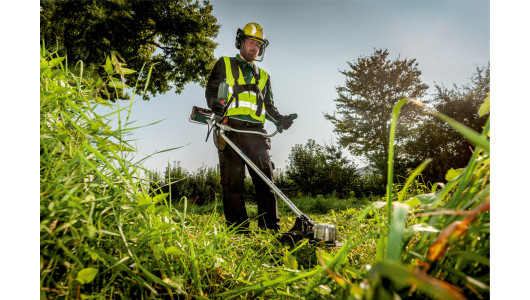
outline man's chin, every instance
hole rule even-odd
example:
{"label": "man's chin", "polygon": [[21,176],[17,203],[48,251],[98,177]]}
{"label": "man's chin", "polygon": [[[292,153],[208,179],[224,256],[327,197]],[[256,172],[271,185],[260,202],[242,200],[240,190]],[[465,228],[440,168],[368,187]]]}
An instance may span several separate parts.
{"label": "man's chin", "polygon": [[256,60],[257,59],[257,55],[250,56],[244,55],[240,55],[246,60],[252,62]]}

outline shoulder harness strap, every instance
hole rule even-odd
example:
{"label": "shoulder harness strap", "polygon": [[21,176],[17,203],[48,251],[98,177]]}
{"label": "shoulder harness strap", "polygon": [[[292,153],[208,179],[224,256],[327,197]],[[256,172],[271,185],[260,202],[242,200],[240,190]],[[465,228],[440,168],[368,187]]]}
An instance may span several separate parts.
{"label": "shoulder harness strap", "polygon": [[234,79],[234,84],[232,88],[232,96],[227,103],[228,107],[235,98],[235,108],[239,107],[239,94],[244,92],[248,92],[250,91],[256,93],[256,104],[257,108],[256,112],[256,116],[260,116],[263,110],[263,106],[264,98],[259,87],[259,83],[261,76],[261,72],[259,68],[254,64],[253,69],[253,76],[255,80],[255,84],[239,84],[239,80],[240,70],[238,60],[234,57],[230,57],[229,60],[232,76]]}

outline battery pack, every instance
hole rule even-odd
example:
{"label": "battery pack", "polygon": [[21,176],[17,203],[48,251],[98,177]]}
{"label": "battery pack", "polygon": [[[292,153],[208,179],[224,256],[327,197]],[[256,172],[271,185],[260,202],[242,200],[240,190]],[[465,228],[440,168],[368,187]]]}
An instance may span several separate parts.
{"label": "battery pack", "polygon": [[209,109],[193,106],[189,121],[192,122],[203,124],[207,124],[207,120],[210,119],[213,112]]}

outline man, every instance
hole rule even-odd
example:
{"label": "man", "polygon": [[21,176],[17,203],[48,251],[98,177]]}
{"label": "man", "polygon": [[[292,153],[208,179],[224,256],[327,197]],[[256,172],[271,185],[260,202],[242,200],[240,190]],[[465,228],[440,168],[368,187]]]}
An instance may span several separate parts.
{"label": "man", "polygon": [[[293,122],[291,118],[280,114],[274,104],[269,75],[263,70],[257,67],[255,62],[263,60],[265,49],[269,43],[264,37],[262,26],[256,23],[249,23],[242,29],[238,29],[236,36],[236,47],[241,52],[234,57],[221,57],[216,63],[211,72],[206,89],[205,94],[208,106],[215,114],[221,116],[230,127],[236,129],[266,133],[264,129],[265,118],[273,120],[283,129],[288,129]],[[224,210],[227,225],[237,227],[243,230],[248,229],[249,223],[244,200],[245,163],[231,147],[218,147]],[[273,183],[274,165],[270,159],[270,139],[257,134],[243,133],[229,131],[226,136],[235,143]],[[252,169],[248,168],[251,177],[255,188],[258,211],[258,227],[276,230],[280,229],[276,197],[273,191]],[[225,102],[217,98],[219,86],[223,81],[229,85],[229,95]]]}

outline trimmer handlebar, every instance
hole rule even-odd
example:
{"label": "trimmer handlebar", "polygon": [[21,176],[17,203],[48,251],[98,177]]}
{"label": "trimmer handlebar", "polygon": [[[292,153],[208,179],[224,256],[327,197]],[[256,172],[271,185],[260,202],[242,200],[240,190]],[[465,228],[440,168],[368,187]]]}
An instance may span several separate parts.
{"label": "trimmer handlebar", "polygon": [[[261,133],[263,132],[255,131],[243,130],[235,129],[226,124],[220,123],[217,119],[217,122],[215,119],[213,123],[211,119],[210,119],[208,120],[207,121],[208,125],[217,127],[222,130],[227,131],[225,132],[232,131],[241,133],[245,133],[256,134],[261,135],[265,137],[272,137],[276,135],[279,131],[277,130],[271,134]],[[218,117],[217,114],[216,117]]]}
{"label": "trimmer handlebar", "polygon": [[[212,114],[210,118],[205,121],[211,126],[215,126],[225,131],[231,131],[243,133],[257,134],[266,137],[272,137],[276,135],[277,133],[281,133],[283,131],[283,127],[277,122],[271,118],[270,120],[276,125],[276,131],[271,134],[268,134],[257,131],[252,131],[235,129],[226,124],[225,124],[221,122],[222,118],[218,115]],[[293,120],[297,118],[297,114],[290,114],[289,117],[292,121]]]}
{"label": "trimmer handlebar", "polygon": [[[226,131],[231,131],[240,132],[244,133],[257,134],[267,137],[272,137],[278,133],[283,133],[283,127],[276,121],[266,114],[266,119],[272,122],[276,127],[276,131],[271,134],[265,134],[260,132],[254,131],[241,130],[232,128],[223,122],[223,118],[213,113],[210,109],[193,106],[189,121],[197,123],[207,124],[211,126],[215,126]],[[297,114],[290,114],[288,117],[292,120],[296,119],[298,117]]]}

